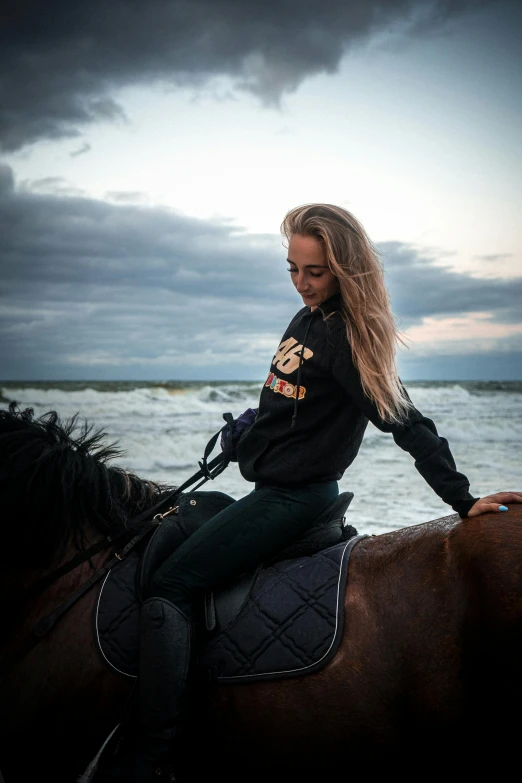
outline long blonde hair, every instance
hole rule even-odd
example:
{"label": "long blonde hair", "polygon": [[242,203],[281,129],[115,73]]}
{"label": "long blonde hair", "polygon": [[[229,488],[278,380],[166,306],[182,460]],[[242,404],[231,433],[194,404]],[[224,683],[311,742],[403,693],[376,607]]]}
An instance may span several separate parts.
{"label": "long blonde hair", "polygon": [[358,370],[364,392],[374,403],[382,419],[397,422],[403,421],[412,405],[399,380],[395,358],[397,343],[402,341],[393,316],[388,293],[384,280],[384,272],[376,251],[362,226],[351,213],[337,206],[326,204],[307,204],[290,210],[285,217],[281,226],[281,232],[289,240],[294,234],[312,237],[319,241],[324,248],[329,269],[338,279],[342,301],[342,316],[345,322],[348,341],[351,347],[354,364]]}

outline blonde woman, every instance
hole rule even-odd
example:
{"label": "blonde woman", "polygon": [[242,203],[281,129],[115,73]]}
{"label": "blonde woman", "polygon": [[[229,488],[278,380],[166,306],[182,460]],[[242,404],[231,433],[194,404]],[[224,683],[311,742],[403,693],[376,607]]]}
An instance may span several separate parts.
{"label": "blonde woman", "polygon": [[415,466],[435,492],[462,517],[507,510],[503,503],[522,500],[521,493],[500,493],[479,500],[470,494],[468,478],[458,471],[446,440],[438,435],[435,424],[415,409],[398,377],[395,362],[395,350],[398,337],[379,260],[360,223],[348,211],[329,204],[311,204],[289,211],[281,227],[288,242],[289,275],[304,303],[287,328],[275,352],[257,411],[250,409],[236,420],[232,437],[241,474],[256,485],[254,490],[209,520],[164,562],[154,576],[150,598],[143,603],[140,669],[140,732],[133,746],[133,759],[112,780],[158,781],[175,779],[175,758],[189,670],[191,631],[195,599],[207,590],[228,581],[255,566],[306,529],[338,494],[338,482],[358,453],[368,421],[392,435],[397,444],[412,455]]}

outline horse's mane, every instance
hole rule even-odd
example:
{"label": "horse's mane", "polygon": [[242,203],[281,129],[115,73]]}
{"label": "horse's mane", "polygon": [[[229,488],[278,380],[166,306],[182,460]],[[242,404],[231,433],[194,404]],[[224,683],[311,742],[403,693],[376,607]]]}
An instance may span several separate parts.
{"label": "horse's mane", "polygon": [[73,544],[80,549],[85,548],[87,535],[94,530],[104,535],[112,535],[125,529],[134,516],[158,502],[162,493],[171,488],[142,479],[120,468],[107,465],[108,461],[122,455],[116,443],[104,444],[105,433],[84,422],[82,426],[78,426],[78,414],[63,422],[54,410],[36,419],[32,409],[19,410],[16,403],[10,403],[8,410],[0,410],[0,508],[3,519],[1,533],[0,560],[4,563],[21,563],[35,567],[55,564],[62,558],[68,546]]}

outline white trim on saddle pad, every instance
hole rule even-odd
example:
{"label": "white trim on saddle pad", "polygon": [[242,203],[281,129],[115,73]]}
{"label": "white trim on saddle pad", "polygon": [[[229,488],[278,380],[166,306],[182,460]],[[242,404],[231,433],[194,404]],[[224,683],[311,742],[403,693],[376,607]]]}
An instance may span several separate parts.
{"label": "white trim on saddle pad", "polygon": [[95,614],[95,632],[99,650],[104,660],[108,665],[108,666],[119,674],[132,679],[137,679],[137,675],[132,674],[124,671],[115,666],[105,653],[100,636],[98,618],[99,620],[99,610],[102,593],[105,585],[110,575],[111,571],[109,571],[102,584],[96,605]]}

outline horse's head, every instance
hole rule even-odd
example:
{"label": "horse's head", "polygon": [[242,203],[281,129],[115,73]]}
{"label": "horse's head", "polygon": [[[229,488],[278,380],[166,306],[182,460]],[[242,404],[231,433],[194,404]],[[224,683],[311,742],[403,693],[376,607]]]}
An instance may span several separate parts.
{"label": "horse's head", "polygon": [[56,412],[52,411],[37,419],[31,409],[19,410],[13,402],[7,410],[0,410],[0,505],[3,521],[1,533],[0,561],[5,565],[23,564],[32,567],[52,566],[61,558],[70,544],[82,549],[94,530],[107,536],[123,529],[132,517],[157,502],[160,493],[166,489],[106,463],[122,453],[112,444],[104,444],[105,433],[85,423],[78,428],[78,415],[62,423]]}

